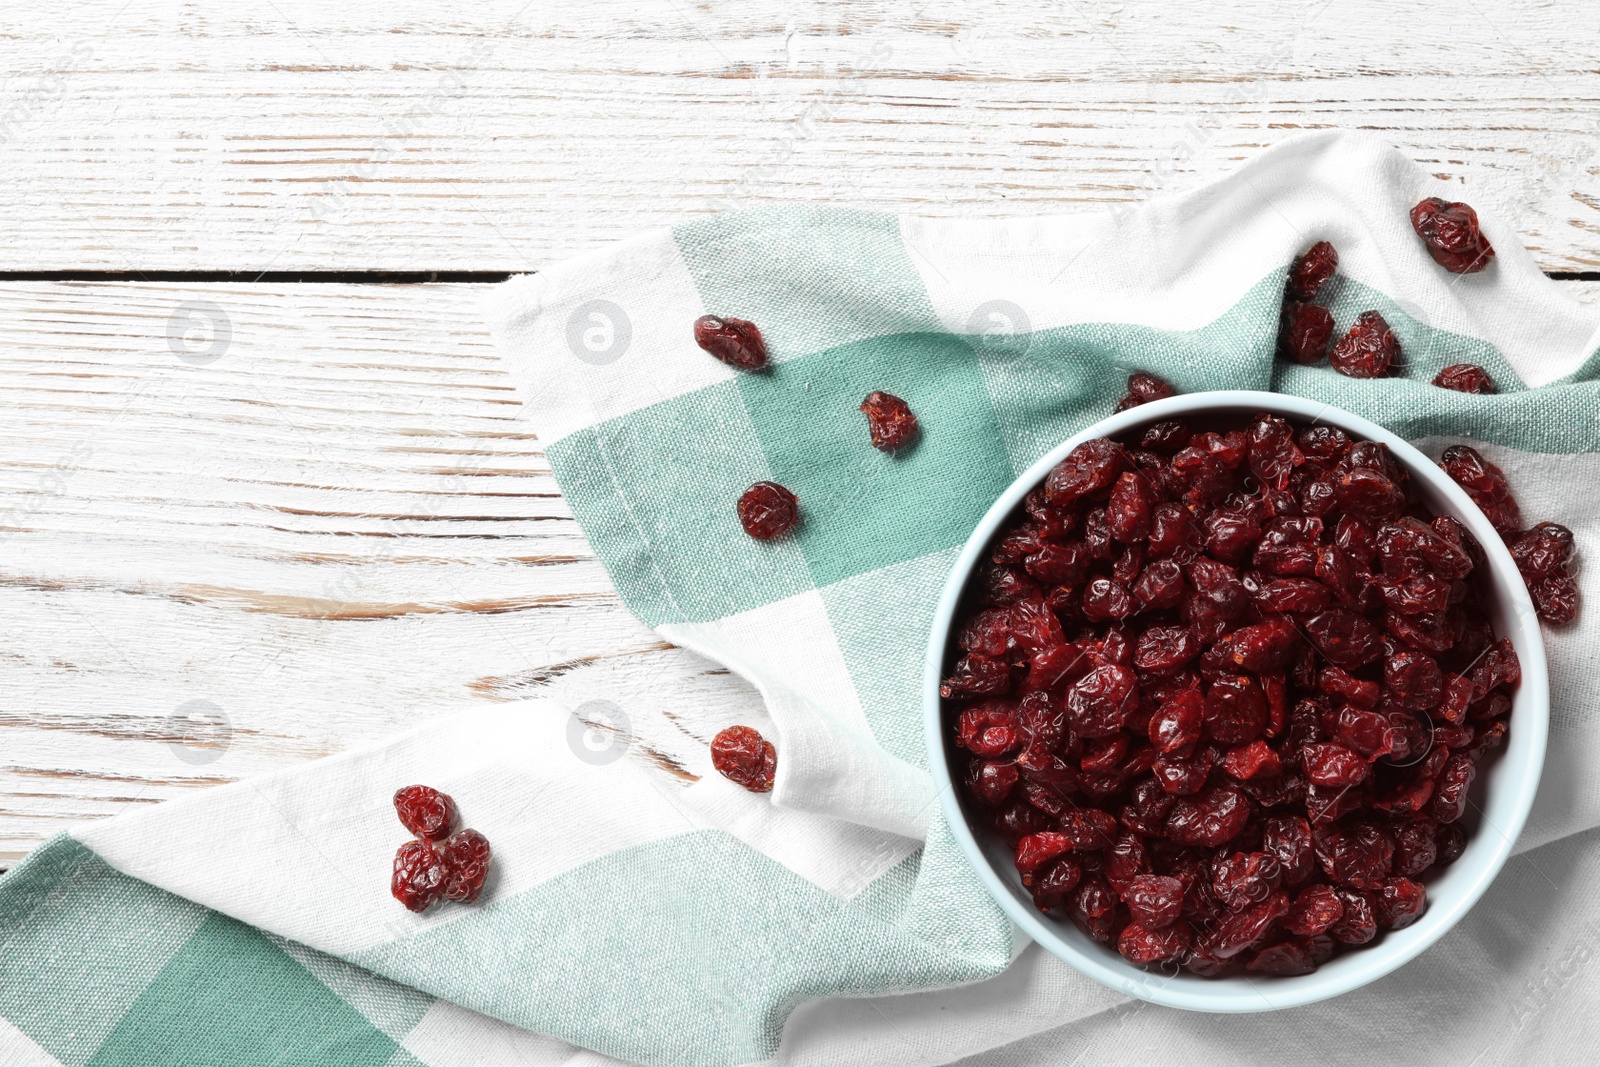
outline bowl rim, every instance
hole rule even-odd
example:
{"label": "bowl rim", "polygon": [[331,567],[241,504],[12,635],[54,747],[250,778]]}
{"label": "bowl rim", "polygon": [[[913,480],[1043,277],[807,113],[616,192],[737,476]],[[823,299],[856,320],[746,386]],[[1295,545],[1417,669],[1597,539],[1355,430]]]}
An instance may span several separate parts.
{"label": "bowl rim", "polygon": [[[1264,391],[1220,390],[1178,395],[1113,414],[1070,436],[1019,475],[984,514],[954,562],[935,609],[924,666],[923,693],[925,738],[929,765],[946,822],[964,857],[996,903],[1029,937],[1073,968],[1115,990],[1157,1005],[1210,1013],[1249,1013],[1303,1006],[1354,990],[1398,969],[1442,938],[1481,897],[1506,863],[1529,815],[1543,768],[1548,732],[1548,669],[1539,620],[1507,547],[1477,506],[1440,467],[1409,442],[1372,421],[1323,401]],[[943,705],[938,692],[955,613],[973,570],[999,527],[1058,462],[1085,440],[1121,435],[1138,426],[1180,416],[1258,411],[1327,424],[1386,445],[1407,470],[1449,501],[1455,514],[1484,546],[1496,592],[1506,601],[1507,630],[1521,662],[1522,676],[1512,713],[1517,724],[1500,759],[1495,789],[1505,791],[1498,824],[1485,820],[1469,850],[1476,863],[1459,889],[1442,900],[1432,897],[1421,919],[1405,929],[1387,932],[1381,944],[1343,955],[1311,974],[1289,978],[1237,976],[1220,980],[1144,971],[1098,944],[1094,956],[1070,942],[1034,908],[1020,901],[995,869],[970,828],[950,767]],[[1467,853],[1448,870],[1461,870]]]}

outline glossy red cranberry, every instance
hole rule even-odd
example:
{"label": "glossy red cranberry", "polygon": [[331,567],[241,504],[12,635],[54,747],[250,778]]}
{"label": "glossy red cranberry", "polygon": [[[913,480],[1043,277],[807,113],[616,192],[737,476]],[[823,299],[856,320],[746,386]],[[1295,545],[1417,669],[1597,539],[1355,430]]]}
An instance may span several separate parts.
{"label": "glossy red cranberry", "polygon": [[1466,203],[1448,202],[1436,196],[1420,202],[1410,210],[1410,221],[1434,261],[1453,273],[1475,273],[1487,267],[1495,254],[1491,244],[1482,234],[1476,212]]}
{"label": "glossy red cranberry", "polygon": [[1288,274],[1287,287],[1288,296],[1295,300],[1306,301],[1314,299],[1328,280],[1335,274],[1338,264],[1338,255],[1333,245],[1325,240],[1316,243],[1294,261]]}
{"label": "glossy red cranberry", "polygon": [[1081,499],[1094,496],[1109,489],[1123,469],[1126,458],[1124,448],[1114,442],[1102,438],[1092,440],[1079,445],[1047,475],[1045,486],[1046,499],[1053,505],[1063,508]]}
{"label": "glossy red cranberry", "polygon": [[1401,348],[1397,338],[1383,317],[1377,311],[1365,311],[1359,315],[1355,324],[1334,346],[1329,357],[1331,366],[1340,373],[1354,378],[1375,378],[1387,375],[1400,360]]}
{"label": "glossy red cranberry", "polygon": [[742,370],[757,370],[767,366],[768,358],[765,343],[758,328],[751,322],[729,316],[704,315],[695,320],[693,333],[697,345],[721,361]]}
{"label": "glossy red cranberry", "polygon": [[1130,376],[1127,383],[1128,392],[1117,404],[1115,410],[1120,412],[1146,403],[1176,395],[1176,391],[1167,381],[1146,372],[1140,371]]}
{"label": "glossy red cranberry", "polygon": [[761,793],[772,790],[776,768],[776,754],[774,746],[753,728],[737,725],[722,730],[714,737],[710,747],[713,765],[718,772],[731,781],[752,792]]}
{"label": "glossy red cranberry", "polygon": [[1554,625],[1570,623],[1577,615],[1579,594],[1574,572],[1575,556],[1571,531],[1563,525],[1543,521],[1530,530],[1520,534],[1511,542],[1512,555],[1527,585],[1540,618]]}
{"label": "glossy red cranberry", "polygon": [[451,834],[458,816],[456,805],[450,796],[428,786],[412,785],[400,789],[394,795],[394,804],[401,823],[417,837],[427,841],[441,840]]}
{"label": "glossy red cranberry", "polygon": [[1459,445],[1446,448],[1440,457],[1440,465],[1467,493],[1485,514],[1495,529],[1504,535],[1509,535],[1521,527],[1521,514],[1503,472],[1470,446]]}
{"label": "glossy red cranberry", "polygon": [[867,416],[872,446],[882,451],[894,452],[908,445],[918,433],[918,420],[906,402],[900,398],[885,392],[873,391],[863,401],[859,408]]}
{"label": "glossy red cranberry", "polygon": [[764,481],[751,485],[739,498],[737,509],[740,522],[748,535],[759,540],[768,540],[781,536],[799,523],[798,500],[794,493],[774,482]]}
{"label": "glossy red cranberry", "polygon": [[409,910],[420,913],[444,896],[449,869],[432,843],[421,840],[411,840],[400,846],[395,855],[391,885],[391,894]]}
{"label": "glossy red cranberry", "polygon": [[1492,394],[1497,391],[1491,378],[1482,367],[1472,364],[1461,363],[1448,366],[1442,369],[1432,381],[1435,386],[1461,392],[1475,394]]}
{"label": "glossy red cranberry", "polygon": [[1284,305],[1278,341],[1278,351],[1284,357],[1302,365],[1310,365],[1320,362],[1328,353],[1335,327],[1333,316],[1328,309],[1320,305],[1291,301]]}
{"label": "glossy red cranberry", "polygon": [[1131,962],[1141,965],[1183,960],[1188,954],[1193,942],[1193,934],[1188,925],[1181,923],[1153,930],[1136,921],[1127,923],[1118,937],[1118,951]]}
{"label": "glossy red cranberry", "polygon": [[491,859],[491,847],[486,837],[476,830],[468,828],[459,831],[447,839],[440,848],[439,853],[447,872],[442,894],[446,899],[469,903],[475,902],[478,898],[487,874]]}

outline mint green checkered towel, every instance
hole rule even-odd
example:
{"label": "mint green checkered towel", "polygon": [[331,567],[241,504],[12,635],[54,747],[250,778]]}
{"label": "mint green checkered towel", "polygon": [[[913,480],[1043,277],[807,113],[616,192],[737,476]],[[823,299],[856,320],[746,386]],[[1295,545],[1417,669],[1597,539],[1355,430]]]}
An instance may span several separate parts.
{"label": "mint green checkered towel", "polygon": [[[1567,300],[1534,266],[1511,228],[1483,212],[1500,258],[1479,276],[1443,273],[1409,230],[1407,208],[1441,186],[1392,150],[1348,135],[1312,135],[1273,150],[1214,187],[1110,214],[997,221],[915,219],[795,207],[711,217],[601,250],[499,287],[491,309],[501,352],[525,389],[527,411],[571,507],[630,608],[668,639],[731,667],[759,688],[766,709],[751,716],[781,751],[775,791],[751,796],[712,774],[679,789],[633,757],[608,762],[569,741],[569,711],[543,701],[467,713],[382,745],[124,816],[57,838],[0,881],[0,1049],[12,1063],[453,1064],[633,1062],[672,1065],[947,1063],[1116,1006],[1123,1000],[1025,946],[965,867],[938,816],[921,746],[919,671],[933,602],[960,544],[999,491],[1048,448],[1109,411],[1131,369],[1151,370],[1182,389],[1276,389],[1342,405],[1437,451],[1467,437],[1510,473],[1528,515],[1563,522],[1594,546],[1600,402],[1594,359],[1600,316]],[[412,780],[445,788],[495,844],[495,874],[483,903],[411,916],[387,897],[387,867],[400,836],[388,797]],[[1273,359],[1284,271],[1296,253],[1323,237],[1339,247],[1342,270],[1323,298],[1342,327],[1371,307],[1393,324],[1407,355],[1401,375],[1365,382]],[[1550,635],[1554,745],[1524,849],[1600,824],[1591,771],[1600,752],[1581,687],[1594,658],[1600,614],[1590,608],[1575,628]],[[759,323],[776,364],[768,374],[737,374],[693,345],[690,322],[711,311]],[[806,518],[794,537],[762,544],[741,533],[732,504],[746,485],[765,478],[796,491]],[[859,401],[876,388],[907,398],[925,428],[917,448],[892,457],[868,448]],[[1443,365],[1464,360],[1489,368],[1500,395],[1459,395],[1427,384]]]}

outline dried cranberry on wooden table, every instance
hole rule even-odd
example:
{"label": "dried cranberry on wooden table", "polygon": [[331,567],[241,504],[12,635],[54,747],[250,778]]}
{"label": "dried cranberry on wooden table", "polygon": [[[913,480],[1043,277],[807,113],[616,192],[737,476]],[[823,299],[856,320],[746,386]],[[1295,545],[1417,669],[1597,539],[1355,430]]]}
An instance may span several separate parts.
{"label": "dried cranberry on wooden table", "polygon": [[745,370],[757,370],[767,366],[768,358],[764,340],[758,328],[749,321],[729,316],[704,315],[695,320],[693,330],[695,341],[701,348],[726,364]]}
{"label": "dried cranberry on wooden table", "polygon": [[720,774],[751,792],[762,793],[770,791],[773,787],[776,765],[775,747],[756,730],[747,726],[737,725],[725,729],[716,735],[710,746],[713,765]]}
{"label": "dried cranberry on wooden table", "polygon": [[[1261,413],[1249,419],[1159,423],[1117,440],[1085,441],[1057,465],[995,540],[954,625],[957,658],[942,687],[974,812],[1014,849],[1020,877],[1041,911],[1060,914],[1137,964],[1180,964],[1195,974],[1299,975],[1421,915],[1427,901],[1421,877],[1459,856],[1467,838],[1457,825],[1479,764],[1503,739],[1520,671],[1512,645],[1492,632],[1478,547],[1453,517],[1432,515],[1386,447]],[[1570,550],[1559,528],[1539,527],[1525,535],[1518,563],[1559,600],[1570,577]]]}
{"label": "dried cranberry on wooden table", "polygon": [[906,402],[897,396],[881,391],[874,391],[865,398],[859,408],[867,416],[872,446],[882,451],[893,453],[909,444],[918,432],[918,420]]}
{"label": "dried cranberry on wooden table", "polygon": [[441,899],[472,903],[478,899],[491,861],[491,848],[486,836],[471,828],[455,830],[459,815],[453,798],[429,786],[414,785],[401,788],[394,795],[394,806],[402,824],[418,837],[401,845],[394,858],[390,893],[412,912],[422,912]]}
{"label": "dried cranberry on wooden table", "polygon": [[763,481],[751,485],[738,500],[737,511],[741,524],[748,535],[759,540],[775,539],[790,530],[799,523],[798,499],[793,492],[775,482]]}
{"label": "dried cranberry on wooden table", "polygon": [[1495,254],[1491,244],[1483,237],[1475,210],[1465,203],[1448,202],[1436,196],[1420,201],[1410,210],[1410,221],[1434,261],[1453,273],[1476,273],[1487,267]]}

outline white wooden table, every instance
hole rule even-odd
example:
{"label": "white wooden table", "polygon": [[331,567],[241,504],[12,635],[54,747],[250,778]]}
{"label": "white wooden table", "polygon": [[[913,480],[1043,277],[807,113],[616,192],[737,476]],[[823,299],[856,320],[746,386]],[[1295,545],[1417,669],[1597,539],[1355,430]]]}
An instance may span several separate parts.
{"label": "white wooden table", "polygon": [[705,770],[704,740],[755,704],[755,693],[723,669],[663,643],[625,612],[564,504],[475,310],[481,284],[652,226],[723,208],[803,199],[938,216],[1080,211],[1197,186],[1298,129],[1338,126],[1373,130],[1479,201],[1512,213],[1540,262],[1582,299],[1600,298],[1600,6],[1575,0],[1314,3],[886,0],[654,0],[630,5],[552,0],[357,3],[81,0],[72,6],[12,0],[0,8],[0,584],[7,624],[0,654],[0,862],[73,823],[339,750],[468,701],[608,699],[626,710],[638,739],[630,754],[683,779]]}

